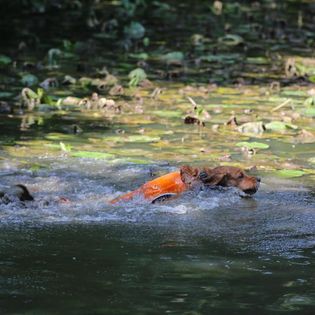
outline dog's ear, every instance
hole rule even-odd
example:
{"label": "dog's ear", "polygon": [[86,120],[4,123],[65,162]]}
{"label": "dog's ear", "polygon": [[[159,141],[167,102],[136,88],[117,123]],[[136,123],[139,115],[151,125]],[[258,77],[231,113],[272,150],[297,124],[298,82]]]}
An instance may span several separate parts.
{"label": "dog's ear", "polygon": [[187,185],[190,186],[197,180],[198,180],[199,173],[199,169],[185,165],[180,168],[180,173],[182,181]]}
{"label": "dog's ear", "polygon": [[226,173],[222,172],[217,172],[211,169],[205,168],[199,173],[198,179],[199,178],[203,184],[211,186],[218,186],[216,185],[224,186],[226,181]]}

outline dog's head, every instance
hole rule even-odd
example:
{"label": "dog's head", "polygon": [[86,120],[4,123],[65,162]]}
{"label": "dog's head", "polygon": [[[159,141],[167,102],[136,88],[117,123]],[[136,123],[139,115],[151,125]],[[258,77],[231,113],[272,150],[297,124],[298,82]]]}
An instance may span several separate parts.
{"label": "dog's head", "polygon": [[239,189],[249,196],[256,193],[259,187],[260,179],[256,177],[247,175],[242,169],[236,167],[228,166],[220,166],[212,169],[208,168],[195,168],[188,166],[182,166],[180,170],[181,176],[182,181],[189,187],[194,187],[195,185],[202,184],[206,186],[210,186],[235,187]]}

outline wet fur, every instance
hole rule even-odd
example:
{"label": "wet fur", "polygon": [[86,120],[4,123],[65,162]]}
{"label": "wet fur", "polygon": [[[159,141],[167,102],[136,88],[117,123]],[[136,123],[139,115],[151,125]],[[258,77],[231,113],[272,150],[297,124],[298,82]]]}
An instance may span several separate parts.
{"label": "wet fur", "polygon": [[249,176],[241,169],[236,167],[230,166],[221,166],[213,168],[196,168],[189,166],[185,165],[180,168],[180,173],[182,181],[187,185],[189,189],[190,189],[199,185],[204,185],[210,187],[218,186],[227,187],[235,187],[239,189],[245,193],[251,195],[257,192],[259,187],[260,179],[253,176]]}

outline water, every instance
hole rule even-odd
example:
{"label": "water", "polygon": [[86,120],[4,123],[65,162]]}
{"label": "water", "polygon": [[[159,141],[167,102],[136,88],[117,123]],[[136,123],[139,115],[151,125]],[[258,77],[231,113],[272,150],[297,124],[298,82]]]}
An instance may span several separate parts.
{"label": "water", "polygon": [[[187,315],[210,314],[315,314],[315,232],[314,149],[315,119],[302,115],[312,84],[301,70],[300,79],[287,77],[283,68],[287,58],[298,56],[313,57],[314,35],[314,6],[308,1],[261,1],[261,4],[244,1],[235,6],[233,1],[224,1],[224,15],[213,16],[210,3],[167,1],[171,8],[166,10],[162,2],[150,1],[128,20],[118,1],[98,1],[96,6],[75,10],[76,4],[64,10],[40,13],[33,2],[16,12],[11,8],[0,22],[2,39],[1,52],[12,59],[12,63],[0,68],[1,100],[14,107],[13,115],[4,111],[0,118],[0,187],[20,183],[28,186],[37,201],[24,205],[19,202],[0,205],[0,314],[18,315],[97,314],[182,314]],[[183,163],[214,166],[227,164],[256,169],[262,180],[261,189],[250,199],[241,199],[235,190],[185,193],[179,199],[160,205],[146,204],[139,200],[123,205],[109,205],[108,201],[156,176],[172,171]],[[95,91],[100,97],[113,98],[122,109],[122,113],[88,110],[84,107],[40,105],[33,111],[21,110],[18,100],[25,85],[22,79],[25,74],[34,74],[40,82],[48,78],[56,78],[60,85],[47,89],[46,94],[56,101],[67,96],[90,98]],[[233,114],[239,123],[283,121],[296,125],[299,129],[269,130],[263,134],[247,135],[225,125]],[[116,77],[125,90],[125,95],[111,97],[106,89],[83,85],[79,82],[82,77],[93,79],[104,77],[99,71],[105,68]],[[146,88],[128,89],[128,73],[140,65],[132,55],[146,52],[149,57],[143,65],[153,86]],[[138,41],[126,51],[120,47],[128,44],[123,34],[132,20],[142,22],[151,44],[147,47]],[[192,108],[188,96],[211,115],[204,128],[184,124],[183,119]],[[184,55],[183,67],[168,65],[161,59],[166,53],[179,51]],[[242,36],[244,44],[235,46],[221,45],[219,38],[229,33]],[[261,142],[271,147],[247,152],[236,145],[242,141]],[[280,171],[297,170],[305,172],[303,176],[295,179],[283,179]],[[60,49],[63,55],[56,59],[56,69],[49,62],[49,49]],[[103,29],[112,16],[118,21],[112,32]],[[99,20],[99,25],[85,27],[89,14]],[[65,75],[71,75],[77,80],[76,84],[62,85]],[[289,98],[292,102],[279,110],[273,110]],[[102,160],[94,160],[95,153],[109,154]],[[201,44],[193,43],[194,35],[201,35]],[[59,203],[60,197],[68,198],[71,203]],[[156,87],[162,91],[155,97],[151,97]],[[88,159],[74,158],[83,154]],[[36,92],[38,83],[30,87]]]}
{"label": "water", "polygon": [[[152,170],[164,172],[170,171],[174,167],[159,165],[109,165],[105,163],[83,159],[73,163],[72,159],[49,161],[51,169],[33,172],[6,167],[2,174],[3,183],[23,182],[31,189],[37,201],[23,207],[18,203],[1,206],[0,245],[1,274],[0,279],[0,309],[3,314],[218,314],[250,314],[254,311],[264,314],[282,313],[295,314],[312,314],[315,306],[314,274],[315,250],[315,191],[298,181],[282,180],[266,176],[258,193],[249,199],[240,198],[234,190],[193,193],[189,191],[179,199],[160,205],[147,205],[139,200],[126,205],[108,205],[107,201],[120,193],[136,187],[149,178]],[[68,197],[71,204],[59,204],[55,195]]]}

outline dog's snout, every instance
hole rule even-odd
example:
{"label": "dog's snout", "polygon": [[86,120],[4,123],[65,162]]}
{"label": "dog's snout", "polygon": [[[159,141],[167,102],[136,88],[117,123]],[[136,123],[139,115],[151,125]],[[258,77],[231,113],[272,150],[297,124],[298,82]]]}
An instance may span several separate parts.
{"label": "dog's snout", "polygon": [[259,182],[261,182],[261,178],[260,177],[256,177],[257,182],[261,183]]}

